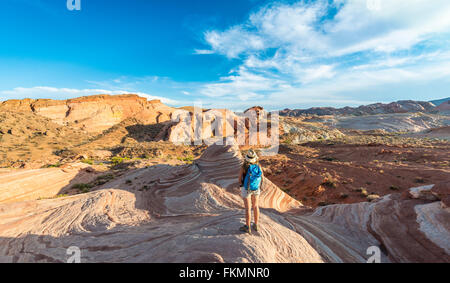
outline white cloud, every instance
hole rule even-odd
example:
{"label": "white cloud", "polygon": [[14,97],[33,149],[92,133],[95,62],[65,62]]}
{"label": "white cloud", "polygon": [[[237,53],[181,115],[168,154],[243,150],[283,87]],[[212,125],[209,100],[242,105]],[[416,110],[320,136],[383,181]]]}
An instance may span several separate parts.
{"label": "white cloud", "polygon": [[224,98],[225,96],[232,97],[237,97],[241,100],[248,100],[252,98],[260,98],[264,97],[256,92],[274,90],[280,82],[275,79],[247,71],[246,68],[242,67],[233,74],[227,77],[223,77],[220,82],[208,84],[205,85],[201,88],[200,93],[208,97],[217,97]]}
{"label": "white cloud", "polygon": [[[241,54],[270,48],[293,49],[301,51],[307,55],[322,56],[334,56],[369,50],[389,52],[407,49],[436,33],[445,32],[450,28],[450,2],[446,0],[435,0],[431,2],[427,0],[380,0],[380,10],[371,10],[367,8],[367,0],[336,1],[330,5],[328,1],[320,0],[312,4],[301,1],[294,4],[272,4],[252,14],[247,22],[230,28],[224,31],[209,31],[205,33],[205,39],[212,49],[218,53],[234,58]],[[339,10],[333,19],[329,16],[330,9],[337,6]]]}
{"label": "white cloud", "polygon": [[262,100],[269,100],[273,103],[332,102],[359,102],[363,99],[345,97],[342,93],[358,90],[362,92],[374,87],[398,84],[430,83],[448,77],[450,68],[449,44],[450,32],[450,0],[379,0],[379,7],[375,9],[365,0],[336,0],[331,3],[325,0],[319,0],[315,2],[302,1],[292,4],[274,2],[252,13],[246,22],[222,30],[210,30],[205,33],[205,40],[212,51],[227,57],[241,60],[241,64],[230,76],[221,78],[218,82],[203,85],[200,89],[200,93],[206,96],[258,104]]}
{"label": "white cloud", "polygon": [[436,0],[432,1],[422,0],[380,0],[380,10],[373,10],[367,9],[367,1],[346,1],[333,21],[327,21],[325,29],[330,40],[331,46],[336,49],[333,53],[337,55],[369,50],[385,52],[390,52],[407,49],[437,33],[446,32],[450,26],[450,2],[443,0]]}
{"label": "white cloud", "polygon": [[[365,92],[378,86],[385,86],[403,84],[412,85],[416,84],[431,83],[437,80],[447,80],[450,85],[450,60],[445,61],[437,61],[424,65],[399,68],[369,68],[363,71],[358,70],[341,73],[332,79],[305,86],[303,85],[292,86],[272,93],[268,96],[268,101],[276,101],[281,104],[309,103],[313,102],[329,104],[337,103],[346,105],[351,104],[366,104],[372,99],[364,96]],[[360,92],[359,99],[348,99],[348,92]],[[364,103],[364,99],[370,99]]]}
{"label": "white cloud", "polygon": [[243,27],[237,26],[231,28],[224,32],[213,31],[209,31],[205,33],[205,39],[208,44],[211,45],[212,50],[220,54],[226,54],[230,58],[234,58],[244,52],[261,50],[265,48],[265,44],[262,38],[258,35],[251,32],[246,31]]}
{"label": "white cloud", "polygon": [[202,55],[206,55],[215,54],[215,51],[211,50],[197,49],[195,49],[194,52],[194,54]]}
{"label": "white cloud", "polygon": [[320,79],[328,79],[333,78],[336,74],[333,70],[334,67],[329,65],[324,65],[316,67],[310,68],[304,70],[304,74],[302,80],[303,83],[306,83]]}

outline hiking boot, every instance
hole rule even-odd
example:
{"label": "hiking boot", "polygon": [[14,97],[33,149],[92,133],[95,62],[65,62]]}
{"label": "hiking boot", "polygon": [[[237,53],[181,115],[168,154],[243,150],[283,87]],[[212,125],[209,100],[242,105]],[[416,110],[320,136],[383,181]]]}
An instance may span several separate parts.
{"label": "hiking boot", "polygon": [[239,229],[242,233],[243,232],[251,234],[251,230],[249,226],[245,225],[243,226]]}
{"label": "hiking boot", "polygon": [[260,225],[258,225],[254,223],[253,223],[252,227],[254,231],[258,232],[258,228],[260,228],[258,226]]}

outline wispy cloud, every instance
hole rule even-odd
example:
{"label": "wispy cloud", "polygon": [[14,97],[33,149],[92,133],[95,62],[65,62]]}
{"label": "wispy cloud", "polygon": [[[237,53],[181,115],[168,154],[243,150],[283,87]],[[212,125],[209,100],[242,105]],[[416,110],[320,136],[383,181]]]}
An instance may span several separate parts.
{"label": "wispy cloud", "polygon": [[[274,103],[298,104],[312,102],[333,103],[358,103],[370,100],[362,95],[366,91],[372,88],[394,84],[432,83],[437,80],[444,79],[450,75],[449,41],[450,35],[450,2],[446,0],[427,1],[423,0],[379,0],[379,6],[375,9],[364,0],[339,0],[331,1],[319,0],[314,2],[310,1],[301,1],[291,4],[274,2],[252,13],[246,22],[221,30],[210,30],[204,33],[205,41],[213,52],[231,59],[239,59],[241,63],[239,67],[231,71],[230,76],[222,77],[219,81],[201,86],[200,93],[207,97],[244,101],[248,103],[269,100]],[[344,93],[361,91],[361,95],[350,97]]]}
{"label": "wispy cloud", "polygon": [[194,52],[194,54],[201,55],[206,55],[215,54],[215,51],[213,50],[196,49],[195,49]]}

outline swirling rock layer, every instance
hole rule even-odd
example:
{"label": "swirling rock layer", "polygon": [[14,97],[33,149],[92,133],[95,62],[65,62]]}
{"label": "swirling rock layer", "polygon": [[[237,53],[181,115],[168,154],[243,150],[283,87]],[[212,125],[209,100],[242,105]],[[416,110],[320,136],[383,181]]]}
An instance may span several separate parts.
{"label": "swirling rock layer", "polygon": [[237,147],[214,145],[207,149],[203,156],[192,165],[174,167],[162,165],[130,172],[126,177],[116,179],[94,192],[65,198],[0,204],[0,260],[8,262],[65,262],[68,257],[66,253],[68,247],[76,246],[80,247],[82,262],[365,262],[368,258],[367,249],[372,246],[381,247],[383,262],[448,262],[449,212],[438,202],[390,196],[373,203],[329,206],[312,211],[291,198],[265,178],[263,184],[261,228],[258,233],[251,235],[239,233],[238,229],[244,222],[242,202],[238,194],[237,179],[241,158]]}

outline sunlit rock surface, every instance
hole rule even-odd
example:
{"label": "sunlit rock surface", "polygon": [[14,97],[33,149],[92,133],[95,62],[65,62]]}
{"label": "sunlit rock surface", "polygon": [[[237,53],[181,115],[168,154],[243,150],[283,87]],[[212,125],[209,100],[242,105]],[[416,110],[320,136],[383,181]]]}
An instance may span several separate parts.
{"label": "sunlit rock surface", "polygon": [[118,178],[91,193],[64,198],[7,203],[0,203],[0,260],[7,262],[65,262],[68,257],[66,250],[73,245],[80,248],[82,262],[350,262],[367,262],[367,249],[372,246],[381,247],[381,262],[450,262],[449,253],[450,224],[449,214],[439,202],[392,195],[371,203],[327,206],[313,211],[290,197],[265,178],[263,184],[261,226],[260,231],[251,235],[239,233],[239,228],[244,222],[244,213],[238,187],[237,180],[241,158],[237,147],[215,145],[208,148],[202,157],[192,165],[174,167],[162,165],[132,171],[123,178]]}
{"label": "sunlit rock surface", "polygon": [[0,110],[9,111],[30,112],[50,119],[54,122],[61,125],[69,125],[75,128],[79,128],[88,132],[101,132],[129,118],[135,118],[148,124],[164,122],[171,120],[171,114],[175,109],[165,105],[158,100],[149,101],[145,98],[130,94],[128,95],[98,95],[65,100],[58,100],[42,99],[34,100],[30,99],[18,100],[10,100],[0,103]]}

